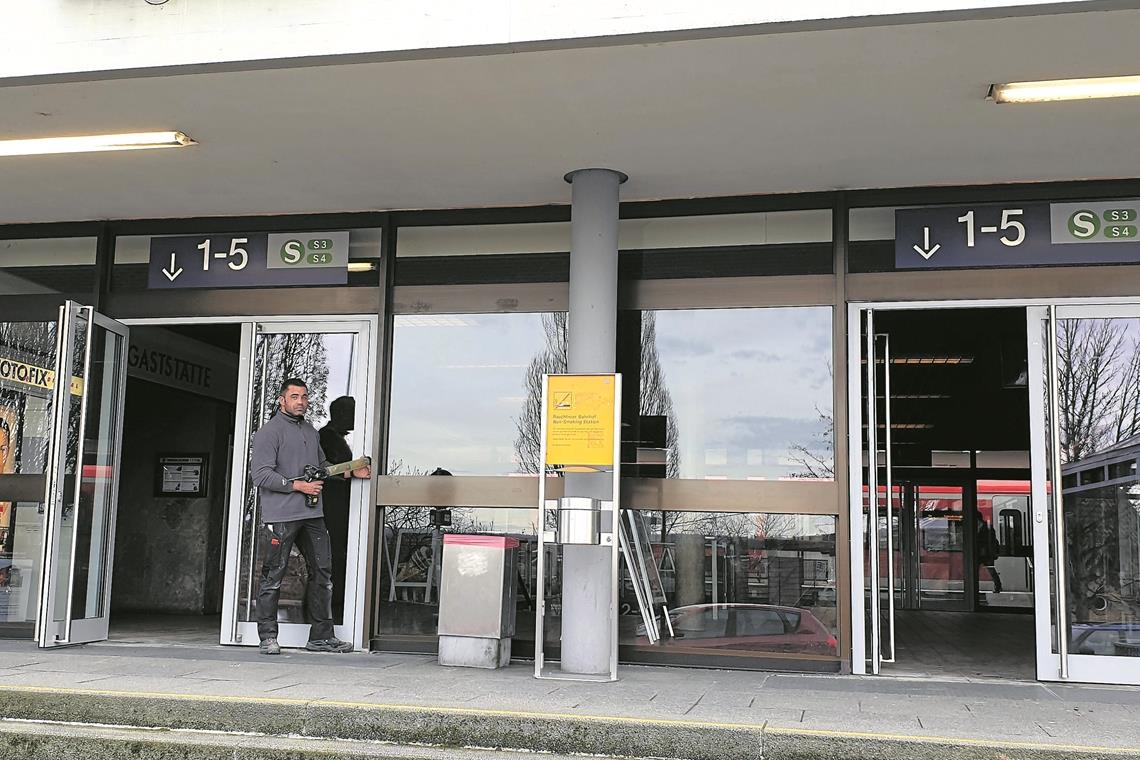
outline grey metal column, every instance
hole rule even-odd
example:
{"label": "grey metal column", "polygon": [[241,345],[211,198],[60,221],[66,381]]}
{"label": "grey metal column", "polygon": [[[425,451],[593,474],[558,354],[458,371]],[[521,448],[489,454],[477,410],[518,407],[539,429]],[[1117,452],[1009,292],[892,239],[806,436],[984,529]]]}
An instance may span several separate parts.
{"label": "grey metal column", "polygon": [[[619,186],[628,178],[622,173],[607,169],[590,168],[573,171],[564,177],[572,185],[571,244],[567,352],[569,373],[614,373],[616,357]],[[609,590],[612,584],[609,546],[563,546],[561,671],[571,674],[607,674],[610,670],[612,621],[609,606]],[[604,499],[618,498],[610,492],[610,475],[601,473],[566,475],[563,494]],[[602,530],[616,531],[617,526],[602,526]]]}

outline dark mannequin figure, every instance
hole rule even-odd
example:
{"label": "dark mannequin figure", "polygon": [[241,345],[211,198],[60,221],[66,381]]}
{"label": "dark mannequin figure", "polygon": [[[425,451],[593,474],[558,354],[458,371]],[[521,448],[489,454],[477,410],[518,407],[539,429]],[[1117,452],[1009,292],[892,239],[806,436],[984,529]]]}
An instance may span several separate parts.
{"label": "dark mannequin figure", "polygon": [[[346,577],[346,564],[349,518],[350,481],[334,478],[327,481],[323,492],[325,521],[331,540],[333,593],[332,598],[333,620],[339,624],[343,624],[344,597]],[[354,456],[344,437],[354,428],[355,402],[353,398],[345,396],[333,400],[329,407],[330,420],[319,432],[321,447],[329,461],[335,463],[351,460]]]}

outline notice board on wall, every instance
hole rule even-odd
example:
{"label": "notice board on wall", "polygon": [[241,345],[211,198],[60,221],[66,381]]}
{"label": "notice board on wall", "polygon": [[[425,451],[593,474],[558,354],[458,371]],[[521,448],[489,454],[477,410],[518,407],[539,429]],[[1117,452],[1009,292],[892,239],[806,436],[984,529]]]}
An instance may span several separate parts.
{"label": "notice board on wall", "polygon": [[194,453],[192,454],[162,454],[157,457],[155,484],[155,495],[159,497],[205,497],[207,493],[208,463],[208,453]]}

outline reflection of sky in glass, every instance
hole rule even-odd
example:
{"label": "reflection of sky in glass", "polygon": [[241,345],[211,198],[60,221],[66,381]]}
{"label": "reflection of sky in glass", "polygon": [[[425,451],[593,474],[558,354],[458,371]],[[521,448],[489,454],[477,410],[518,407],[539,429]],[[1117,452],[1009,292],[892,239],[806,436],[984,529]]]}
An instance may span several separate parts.
{"label": "reflection of sky in glass", "polygon": [[396,316],[395,321],[389,443],[389,462],[402,462],[401,474],[426,474],[440,466],[456,475],[504,475],[518,472],[514,453],[515,425],[525,402],[524,377],[531,359],[546,347],[540,314],[488,314],[484,315]]}
{"label": "reflection of sky in glass", "polygon": [[338,397],[348,395],[351,385],[351,370],[353,362],[353,343],[356,335],[349,333],[337,333],[320,335],[326,349],[328,360],[327,364],[328,370],[325,398],[326,404],[325,408],[311,408],[308,415],[309,421],[318,429],[328,422],[329,416],[327,406]]}
{"label": "reflection of sky in glass", "polygon": [[[787,308],[676,310],[656,311],[657,345],[666,386],[671,395],[677,422],[680,478],[770,478],[806,476],[809,469],[800,460],[818,457],[824,464],[813,463],[815,471],[832,467],[832,452],[825,447],[823,435],[829,424],[820,419],[821,411],[831,418],[832,384],[829,368],[832,346],[831,307],[795,307]],[[795,450],[795,445],[807,448],[811,455]]]}

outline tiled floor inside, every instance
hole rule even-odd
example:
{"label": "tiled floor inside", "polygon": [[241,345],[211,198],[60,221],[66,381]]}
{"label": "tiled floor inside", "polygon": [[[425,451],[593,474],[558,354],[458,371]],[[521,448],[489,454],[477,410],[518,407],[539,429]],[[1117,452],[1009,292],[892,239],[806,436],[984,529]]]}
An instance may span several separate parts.
{"label": "tiled floor inside", "polygon": [[108,641],[101,645],[165,647],[178,647],[201,648],[218,646],[221,620],[219,615],[198,616],[180,615],[166,615],[158,613],[112,613]]}
{"label": "tiled floor inside", "polygon": [[980,678],[985,677],[1030,680],[1035,679],[1034,636],[1034,619],[1032,615],[1012,613],[897,610],[896,615],[896,663],[883,665],[883,673],[895,675],[923,674],[944,677]]}

